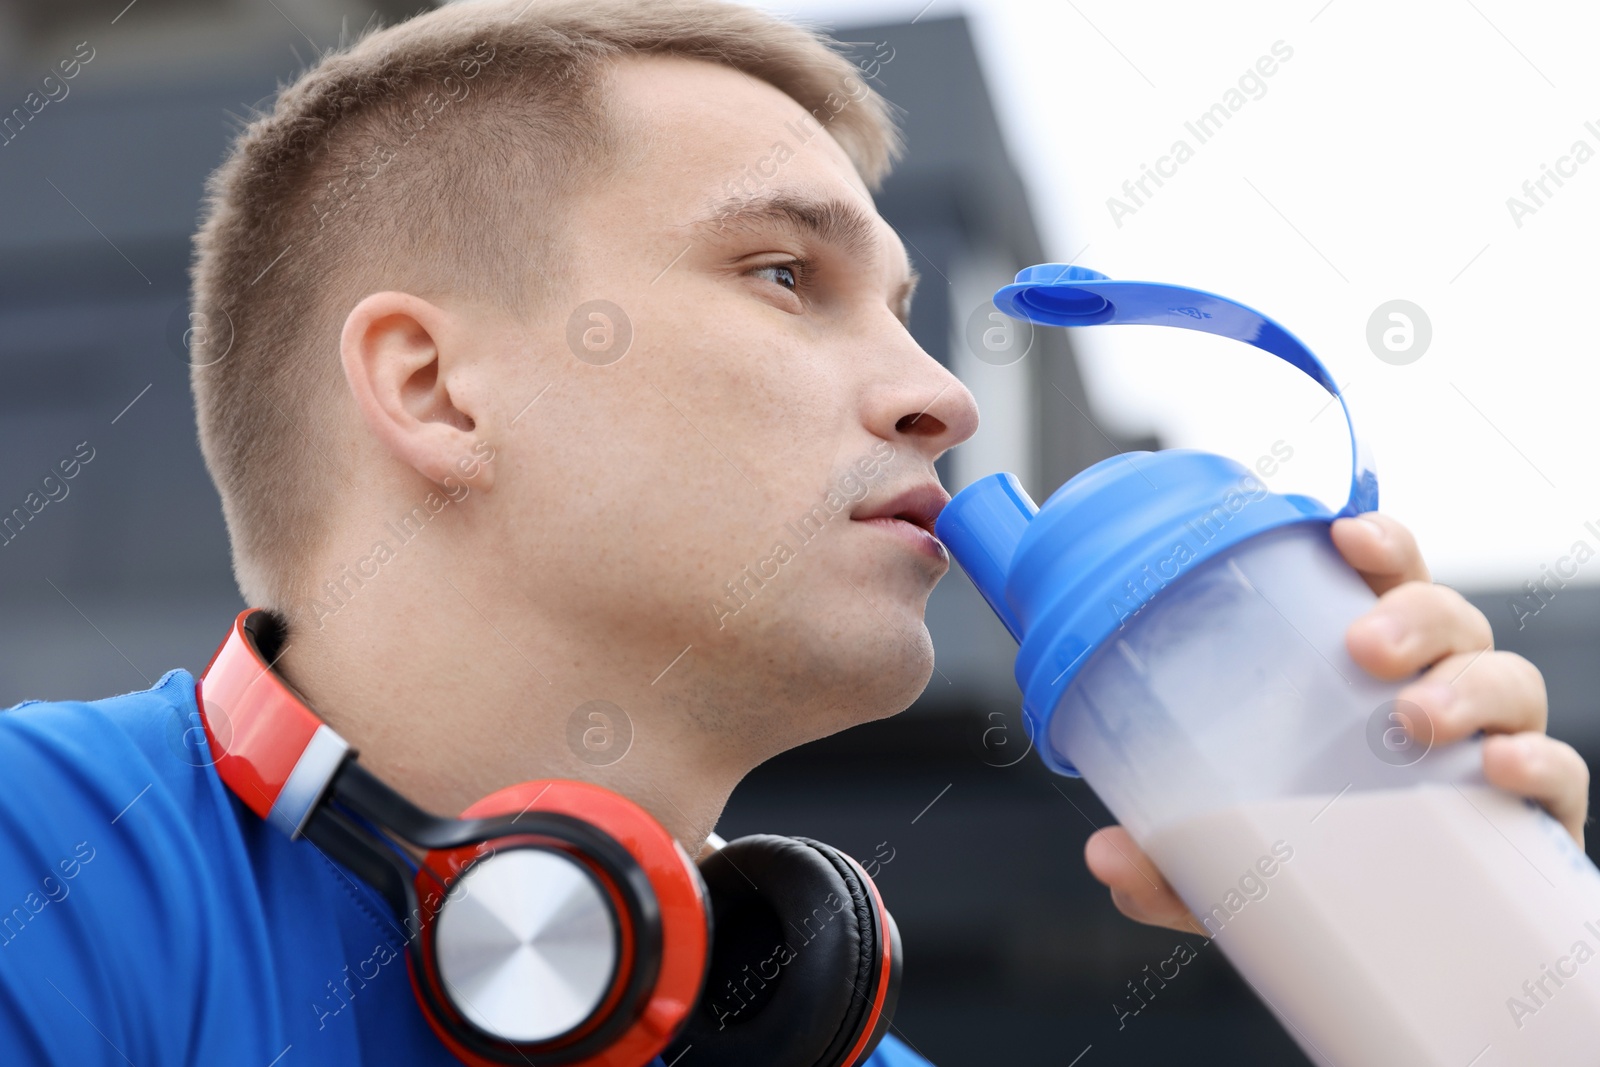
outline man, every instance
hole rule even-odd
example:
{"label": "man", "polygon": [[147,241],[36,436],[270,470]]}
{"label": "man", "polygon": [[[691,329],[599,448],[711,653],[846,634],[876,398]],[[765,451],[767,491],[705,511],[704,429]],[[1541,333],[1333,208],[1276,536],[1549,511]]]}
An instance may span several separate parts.
{"label": "man", "polygon": [[[195,393],[201,447],[223,501],[241,593],[282,620],[286,637],[273,666],[380,777],[424,809],[452,814],[505,785],[544,777],[589,780],[637,801],[692,855],[701,855],[731,789],[755,766],[785,749],[907,708],[929,679],[934,655],[921,615],[949,559],[928,532],[943,500],[933,462],[976,430],[971,393],[916,345],[904,326],[915,279],[900,241],[870,201],[898,146],[883,103],[851,65],[806,33],[749,10],[702,1],[488,2],[450,5],[325,56],[248,129],[213,180],[195,257]],[[0,907],[31,900],[0,950],[0,1045],[10,1063],[453,1063],[422,1019],[370,895],[304,841],[288,841],[229,795],[199,743],[193,677],[174,670],[149,691],[92,703],[27,704],[0,716],[0,765],[16,788],[0,808]],[[1352,656],[1386,678],[1427,670],[1404,694],[1430,713],[1440,743],[1484,729],[1489,780],[1540,801],[1581,841],[1588,772],[1571,748],[1546,737],[1543,681],[1524,660],[1491,650],[1488,623],[1450,590],[1432,585],[1410,535],[1378,516],[1336,524],[1335,543],[1383,598],[1349,634]],[[1191,931],[1195,921],[1128,835],[1114,828],[1091,837],[1086,860],[1124,913]],[[588,730],[628,732],[624,756],[593,758]],[[891,1035],[871,1063],[924,1063]]]}

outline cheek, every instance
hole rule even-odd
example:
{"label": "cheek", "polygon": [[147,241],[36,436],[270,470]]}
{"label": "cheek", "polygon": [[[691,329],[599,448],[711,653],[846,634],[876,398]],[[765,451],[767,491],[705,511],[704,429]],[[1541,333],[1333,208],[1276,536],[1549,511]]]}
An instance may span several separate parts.
{"label": "cheek", "polygon": [[[742,563],[752,519],[769,509],[761,491],[763,474],[743,453],[726,412],[710,409],[693,390],[675,390],[672,378],[651,371],[601,384],[582,386],[576,374],[567,380],[537,439],[531,439],[518,450],[516,478],[506,480],[516,521],[509,532],[522,561],[543,585],[585,587],[592,593],[660,607],[686,603],[714,575],[726,582]],[[648,379],[662,382],[659,394]]]}
{"label": "cheek", "polygon": [[773,508],[797,504],[802,488],[830,478],[842,443],[856,437],[849,430],[860,423],[858,390],[848,378],[852,360],[833,351],[825,338],[805,338],[790,317],[754,301],[728,301],[725,312],[672,323],[665,335],[691,339],[685,344],[647,352],[649,382],[640,403],[654,400],[672,430],[688,436],[680,458],[712,456],[731,472],[745,491],[745,501]]}
{"label": "cheek", "polygon": [[593,583],[659,604],[700,601],[770,554],[785,525],[822,500],[839,475],[858,457],[843,452],[861,445],[859,390],[847,377],[854,363],[821,340],[805,340],[778,311],[711,287],[694,299],[683,293],[630,309],[635,338],[627,354],[611,367],[559,366],[536,441],[525,445],[526,502],[517,511],[529,518],[516,537],[531,565],[581,567]]}

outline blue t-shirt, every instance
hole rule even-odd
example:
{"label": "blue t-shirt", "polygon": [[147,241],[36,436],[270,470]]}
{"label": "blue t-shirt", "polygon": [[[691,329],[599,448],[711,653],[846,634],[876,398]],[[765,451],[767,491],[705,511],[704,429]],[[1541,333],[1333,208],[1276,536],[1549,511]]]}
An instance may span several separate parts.
{"label": "blue t-shirt", "polygon": [[[151,690],[90,702],[26,702],[0,714],[0,1064],[138,1065],[456,1065],[414,1002],[403,951],[404,931],[376,893],[305,840],[291,841],[246,809],[224,786],[209,762],[189,672],[170,670]],[[891,1034],[867,1062],[870,1067],[928,1067]]]}

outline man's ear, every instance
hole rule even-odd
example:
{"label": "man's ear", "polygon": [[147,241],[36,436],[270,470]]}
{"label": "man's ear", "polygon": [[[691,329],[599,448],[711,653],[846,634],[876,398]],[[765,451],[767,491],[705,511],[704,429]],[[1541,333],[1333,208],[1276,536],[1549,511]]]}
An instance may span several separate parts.
{"label": "man's ear", "polygon": [[[414,295],[391,290],[368,295],[351,310],[343,326],[340,346],[342,367],[357,407],[371,432],[392,455],[437,485],[462,477],[461,460],[474,456],[474,447],[484,439],[477,420],[485,413],[478,407],[485,392],[475,378],[485,369],[482,363],[471,358],[473,347],[460,317]],[[488,489],[492,479],[490,465],[473,463],[475,488]]]}

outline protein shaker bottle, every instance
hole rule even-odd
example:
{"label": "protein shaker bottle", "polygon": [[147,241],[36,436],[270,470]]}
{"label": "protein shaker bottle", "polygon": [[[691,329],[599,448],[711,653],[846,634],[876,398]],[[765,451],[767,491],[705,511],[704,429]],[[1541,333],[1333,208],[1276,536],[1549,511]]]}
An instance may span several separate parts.
{"label": "protein shaker bottle", "polygon": [[1157,324],[1207,332],[1246,342],[1298,367],[1337,398],[1351,428],[1353,472],[1349,501],[1336,514],[1309,496],[1271,493],[1252,472],[1228,458],[1191,450],[1121,453],[1076,475],[1038,508],[1011,474],[991,474],[957,493],[936,523],[939,536],[1020,645],[1015,666],[1030,734],[1047,766],[1061,775],[1081,775],[1153,859],[1217,944],[1316,1064],[1464,1067],[1591,1064],[1600,1059],[1600,873],[1544,809],[1485,784],[1478,739],[1430,747],[1424,716],[1349,659],[1344,631],[1376,598],[1331,545],[1332,519],[1377,508],[1377,477],[1336,383],[1308,348],[1272,319],[1224,297],[1180,286],[1116,280],[1083,268],[1046,263],[1023,271],[994,297],[998,309],[1044,325]]}

